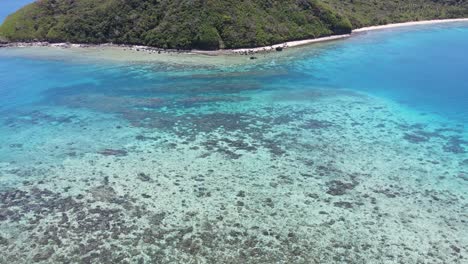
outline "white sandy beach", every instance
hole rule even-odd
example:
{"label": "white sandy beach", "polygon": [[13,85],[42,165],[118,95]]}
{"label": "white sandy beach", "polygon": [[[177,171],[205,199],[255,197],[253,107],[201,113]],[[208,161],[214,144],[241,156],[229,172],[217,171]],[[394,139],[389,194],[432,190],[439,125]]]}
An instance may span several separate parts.
{"label": "white sandy beach", "polygon": [[295,41],[291,41],[270,46],[268,46],[253,48],[230,49],[214,51],[204,51],[196,50],[192,52],[203,54],[214,55],[221,53],[226,54],[247,54],[252,53],[267,52],[276,51],[277,48],[285,49],[285,48],[301,46],[317,43],[319,43],[338,40],[348,38],[352,35],[350,34],[346,34],[342,35],[337,35],[325,37]]}
{"label": "white sandy beach", "polygon": [[448,19],[434,20],[416,21],[400,23],[389,24],[385,25],[373,26],[361,28],[353,30],[353,33],[365,32],[370,31],[388,29],[395,28],[412,26],[425,25],[437,24],[448,23],[464,22],[468,22],[468,18],[461,18],[457,19]]}

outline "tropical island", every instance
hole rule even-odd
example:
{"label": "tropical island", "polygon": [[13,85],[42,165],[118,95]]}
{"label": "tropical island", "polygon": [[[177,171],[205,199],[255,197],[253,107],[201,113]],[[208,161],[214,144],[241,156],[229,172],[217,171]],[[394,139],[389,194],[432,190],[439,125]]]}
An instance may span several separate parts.
{"label": "tropical island", "polygon": [[88,0],[39,0],[10,15],[0,27],[0,42],[42,42],[58,43],[62,42],[94,44],[107,43],[150,46],[167,49],[189,49],[212,50],[261,47],[291,41],[317,38],[338,35],[348,34],[354,29],[369,26],[434,19],[461,18],[468,16],[468,2],[455,0],[416,0],[412,1],[396,0],[385,1],[381,0],[286,0],[282,1],[262,0],[248,0],[244,1],[224,0],[215,1],[203,0],[179,0],[175,1],[163,0],[104,0],[100,1]]}
{"label": "tropical island", "polygon": [[0,99],[0,264],[167,264],[326,264],[467,263],[468,256],[468,53],[468,0],[11,0],[0,0]]}

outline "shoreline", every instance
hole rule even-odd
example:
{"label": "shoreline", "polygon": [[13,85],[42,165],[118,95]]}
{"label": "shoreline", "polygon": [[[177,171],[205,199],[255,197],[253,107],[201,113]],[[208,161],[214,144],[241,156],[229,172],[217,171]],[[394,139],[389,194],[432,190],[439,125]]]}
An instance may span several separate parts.
{"label": "shoreline", "polygon": [[344,39],[351,37],[351,34],[344,34],[342,35],[336,35],[317,38],[293,41],[290,41],[269,46],[258,47],[254,48],[248,48],[230,49],[211,51],[193,50],[192,52],[199,54],[214,55],[220,54],[229,55],[229,54],[246,55],[252,53],[270,52],[277,51],[281,51],[284,49],[301,46],[317,43],[320,43],[332,41]]}
{"label": "shoreline", "polygon": [[468,18],[458,18],[454,19],[444,19],[434,20],[412,21],[399,23],[395,23],[383,25],[371,26],[360,28],[353,30],[352,33],[368,32],[371,31],[382,30],[396,28],[414,26],[429,25],[438,24],[451,23],[464,22],[468,22]]}
{"label": "shoreline", "polygon": [[61,48],[65,49],[70,48],[81,48],[85,49],[90,48],[118,48],[126,50],[139,51],[161,54],[163,53],[180,54],[195,54],[212,56],[227,55],[251,55],[259,53],[267,53],[277,51],[281,51],[284,49],[318,43],[326,42],[344,39],[351,37],[351,34],[345,34],[343,35],[336,35],[311,39],[292,41],[266,46],[251,48],[228,49],[210,50],[199,50],[195,49],[191,50],[164,49],[156,47],[140,45],[115,44],[111,43],[97,44],[64,43],[36,42],[15,42],[0,44],[0,48],[15,48],[38,47],[46,47]]}
{"label": "shoreline", "polygon": [[468,22],[468,18],[459,18],[457,19],[446,19],[434,20],[414,21],[366,27],[355,29],[349,34],[327,36],[318,38],[292,41],[277,44],[268,46],[249,48],[211,50],[187,50],[165,49],[155,47],[140,45],[112,44],[114,43],[95,44],[61,43],[39,42],[15,42],[0,44],[0,48],[14,48],[37,47],[47,47],[65,49],[73,49],[96,50],[101,51],[107,49],[115,51],[117,50],[124,51],[140,52],[152,54],[180,55],[203,55],[216,57],[219,56],[250,56],[250,59],[257,59],[256,54],[266,54],[274,52],[280,52],[286,49],[320,43],[330,42],[350,38],[357,34],[373,31],[415,26],[463,22]]}

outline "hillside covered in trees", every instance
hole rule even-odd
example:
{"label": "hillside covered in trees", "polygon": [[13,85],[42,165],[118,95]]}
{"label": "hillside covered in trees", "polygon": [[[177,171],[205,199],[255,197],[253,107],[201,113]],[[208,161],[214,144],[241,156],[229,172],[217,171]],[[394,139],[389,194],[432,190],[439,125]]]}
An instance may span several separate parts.
{"label": "hillside covered in trees", "polygon": [[280,0],[104,0],[39,0],[9,16],[0,28],[0,38],[7,41],[36,41],[90,43],[138,44],[167,48],[192,49],[192,48],[205,49],[233,48],[262,46],[294,40],[348,33],[354,28],[363,26],[426,19],[468,17],[468,1],[463,0]]}

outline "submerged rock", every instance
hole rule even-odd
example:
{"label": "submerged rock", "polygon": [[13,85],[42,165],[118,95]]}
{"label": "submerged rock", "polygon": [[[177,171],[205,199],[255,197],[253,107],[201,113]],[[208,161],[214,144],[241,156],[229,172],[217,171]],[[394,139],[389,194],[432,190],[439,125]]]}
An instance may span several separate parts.
{"label": "submerged rock", "polygon": [[301,127],[301,128],[314,130],[317,129],[321,129],[328,128],[332,126],[332,123],[328,121],[319,120],[313,119],[309,119],[311,120],[307,120]]}
{"label": "submerged rock", "polygon": [[417,143],[427,142],[429,139],[426,137],[413,134],[405,133],[404,137],[403,138],[408,141],[412,143],[418,144]]}
{"label": "submerged rock", "polygon": [[0,235],[0,245],[4,246],[8,245],[8,240],[7,239]]}
{"label": "submerged rock", "polygon": [[326,183],[328,189],[326,193],[335,196],[340,196],[345,194],[350,190],[354,189],[357,185],[357,183],[355,182],[348,183],[337,180],[333,180]]}
{"label": "submerged rock", "polygon": [[468,181],[468,174],[461,173],[458,175],[458,179],[459,178],[465,181]]}
{"label": "submerged rock", "polygon": [[139,173],[138,175],[138,179],[140,179],[142,181],[147,182],[151,180],[151,177],[148,175],[144,173]]}
{"label": "submerged rock", "polygon": [[456,154],[462,154],[467,152],[463,146],[463,145],[468,146],[468,142],[462,139],[458,136],[451,136],[445,146],[443,147],[444,151],[449,152]]}
{"label": "submerged rock", "polygon": [[114,149],[105,149],[98,152],[98,153],[105,156],[125,156],[129,153],[128,152],[124,150]]}
{"label": "submerged rock", "polygon": [[52,248],[48,248],[43,251],[34,255],[33,260],[35,262],[39,262],[49,260],[52,255],[54,254],[54,250]]}
{"label": "submerged rock", "polygon": [[349,209],[353,208],[353,204],[349,202],[341,201],[339,202],[335,202],[334,205],[336,207],[344,208],[345,209]]}

